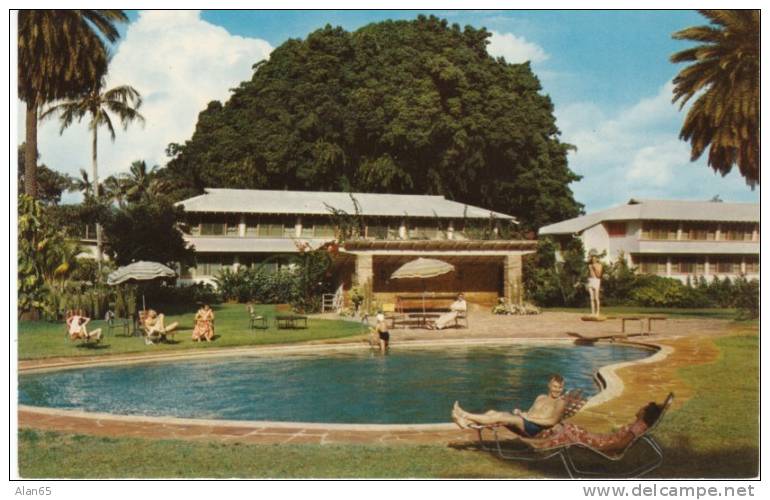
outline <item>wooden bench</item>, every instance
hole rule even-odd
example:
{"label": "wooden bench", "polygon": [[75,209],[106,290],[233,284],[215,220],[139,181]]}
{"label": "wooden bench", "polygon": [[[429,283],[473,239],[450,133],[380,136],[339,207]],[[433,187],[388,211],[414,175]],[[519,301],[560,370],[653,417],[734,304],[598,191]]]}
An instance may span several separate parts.
{"label": "wooden bench", "polygon": [[640,327],[640,333],[645,335],[644,325],[644,321],[647,320],[647,329],[646,334],[652,333],[652,329],[653,321],[664,321],[668,318],[664,316],[648,316],[627,316],[621,317],[622,326],[621,330],[624,334],[626,331],[626,321],[639,321]]}
{"label": "wooden bench", "polygon": [[301,320],[303,323],[303,328],[308,328],[308,317],[299,315],[277,315],[275,318],[277,328],[282,329],[290,329],[299,328],[298,324]]}

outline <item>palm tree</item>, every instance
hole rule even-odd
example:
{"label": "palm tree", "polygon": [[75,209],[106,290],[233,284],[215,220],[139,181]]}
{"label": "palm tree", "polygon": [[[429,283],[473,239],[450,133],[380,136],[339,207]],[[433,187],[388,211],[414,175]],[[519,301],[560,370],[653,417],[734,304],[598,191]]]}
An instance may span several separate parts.
{"label": "palm tree", "polygon": [[157,164],[148,170],[146,162],[142,160],[136,160],[131,165],[128,174],[124,176],[127,198],[131,201],[136,201],[141,199],[149,193],[154,179],[154,175],[158,168]]}
{"label": "palm tree", "polygon": [[[105,80],[103,76],[87,94],[77,98],[63,101],[51,107],[41,115],[41,119],[57,113],[60,113],[60,134],[76,120],[80,122],[84,116],[89,115],[89,128],[92,134],[92,166],[94,193],[99,193],[97,150],[98,138],[98,130],[100,126],[106,127],[110,134],[111,140],[115,140],[115,131],[110,114],[115,114],[119,119],[125,131],[130,123],[137,121],[144,124],[144,118],[138,111],[142,102],[139,92],[131,86],[125,85],[117,87],[104,91]],[[97,223],[97,260],[100,271],[101,269],[102,244],[101,239],[101,227]]]}
{"label": "palm tree", "polygon": [[103,193],[106,197],[122,207],[125,205],[126,193],[126,188],[124,178],[113,175],[105,179],[102,185]]}
{"label": "palm tree", "polygon": [[737,164],[741,174],[752,188],[760,182],[759,151],[760,14],[758,10],[701,10],[702,14],[711,21],[711,25],[688,28],[672,34],[675,39],[696,41],[702,44],[676,53],[670,57],[673,63],[692,62],[675,77],[673,102],[680,101],[680,109],[693,97],[698,96],[687,114],[679,138],[691,143],[691,161],[697,160],[709,145],[708,165],[725,176]]}
{"label": "palm tree", "polygon": [[107,51],[104,41],[114,42],[120,37],[114,23],[129,20],[122,10],[21,10],[18,15],[18,96],[26,105],[26,143],[24,167],[25,175],[25,192],[35,198],[37,194],[36,175],[38,109],[45,103],[60,99],[73,97],[86,91],[105,73],[107,66]]}
{"label": "palm tree", "polygon": [[72,183],[72,189],[83,193],[85,197],[92,196],[93,184],[90,180],[87,171],[81,168],[80,171],[80,178],[73,178]]}

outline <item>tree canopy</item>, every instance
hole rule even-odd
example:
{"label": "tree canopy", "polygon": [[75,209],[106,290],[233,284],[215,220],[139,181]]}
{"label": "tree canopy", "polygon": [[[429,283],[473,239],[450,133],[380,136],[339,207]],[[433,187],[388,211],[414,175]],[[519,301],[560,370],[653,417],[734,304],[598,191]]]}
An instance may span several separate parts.
{"label": "tree canopy", "polygon": [[516,215],[529,229],[578,215],[582,206],[575,201],[568,184],[580,178],[568,169],[567,152],[573,147],[560,141],[550,98],[542,94],[540,83],[528,64],[511,64],[487,55],[488,30],[452,25],[438,18],[421,16],[413,21],[387,21],[366,26],[352,33],[329,25],[310,34],[305,40],[291,39],[273,51],[269,60],[255,64],[252,80],[241,83],[224,105],[214,100],[200,114],[193,137],[184,144],[169,144],[170,161],[161,175],[176,186],[176,198],[198,194],[205,187],[440,194],[447,198]]}
{"label": "tree canopy", "polygon": [[182,210],[163,199],[146,199],[120,208],[111,207],[108,215],[102,217],[106,238],[109,243],[107,252],[118,266],[127,265],[134,261],[145,260],[158,262],[168,265],[178,263],[191,266],[194,262],[194,250],[188,247],[178,226],[178,222],[182,216]]}

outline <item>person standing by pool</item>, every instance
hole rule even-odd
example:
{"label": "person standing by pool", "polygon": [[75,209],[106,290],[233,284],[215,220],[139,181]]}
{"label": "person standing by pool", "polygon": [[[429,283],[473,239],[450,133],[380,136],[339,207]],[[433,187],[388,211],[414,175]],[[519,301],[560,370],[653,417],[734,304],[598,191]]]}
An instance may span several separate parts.
{"label": "person standing by pool", "polygon": [[588,273],[589,272],[587,287],[590,298],[591,314],[594,316],[599,316],[600,312],[600,294],[601,280],[603,273],[603,266],[598,260],[598,253],[594,248],[589,251]]}
{"label": "person standing by pool", "polygon": [[387,325],[386,319],[383,313],[379,312],[376,317],[376,324],[375,329],[378,335],[380,350],[384,355],[389,347],[389,342],[390,336]]}
{"label": "person standing by pool", "polygon": [[484,425],[494,425],[499,424],[504,425],[527,437],[533,437],[545,429],[552,427],[560,422],[566,407],[566,402],[562,397],[564,386],[564,378],[558,374],[552,374],[549,379],[548,386],[548,393],[538,396],[529,410],[524,412],[517,408],[510,412],[505,412],[490,410],[483,414],[475,414],[467,412],[460,407],[458,402],[455,403],[452,413],[453,420],[459,427],[464,429],[473,424]]}

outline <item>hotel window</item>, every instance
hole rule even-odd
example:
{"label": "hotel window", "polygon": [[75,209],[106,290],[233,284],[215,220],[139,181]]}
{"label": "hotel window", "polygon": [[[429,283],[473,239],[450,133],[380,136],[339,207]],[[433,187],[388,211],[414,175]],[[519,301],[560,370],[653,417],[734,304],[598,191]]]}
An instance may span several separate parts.
{"label": "hotel window", "polygon": [[[260,238],[284,238],[284,224],[267,222],[260,221],[258,228],[257,236]],[[295,226],[291,226],[293,232],[294,227]]]}
{"label": "hotel window", "polygon": [[740,274],[741,270],[741,265],[740,258],[732,257],[710,257],[710,269],[712,274]]}
{"label": "hotel window", "polygon": [[335,235],[335,231],[333,226],[329,224],[314,224],[314,237],[319,238],[333,238]]}
{"label": "hotel window", "polygon": [[417,222],[409,225],[408,233],[409,239],[437,239],[441,238],[443,234],[436,222]]}
{"label": "hotel window", "polygon": [[677,238],[678,224],[674,223],[654,222],[643,222],[642,237],[644,239],[659,240],[676,240]]}
{"label": "hotel window", "polygon": [[226,229],[226,224],[221,222],[202,222],[201,225],[200,235],[205,236],[221,236],[225,235]]}
{"label": "hotel window", "polygon": [[721,236],[723,240],[730,241],[752,241],[752,234],[754,227],[752,224],[723,224],[721,230]]}
{"label": "hotel window", "polygon": [[705,260],[703,257],[689,256],[675,256],[671,258],[671,270],[672,274],[682,274],[701,275],[705,274]]}
{"label": "hotel window", "polygon": [[191,269],[193,276],[214,276],[220,272],[223,268],[232,266],[233,262],[233,255],[213,255],[199,254],[196,258],[196,266]]}
{"label": "hotel window", "polygon": [[638,264],[640,272],[647,274],[662,275],[666,275],[667,260],[665,257],[651,256],[640,256],[636,259]]}
{"label": "hotel window", "polygon": [[245,235],[248,237],[254,237],[258,236],[259,223],[259,219],[255,217],[246,217],[246,226]]}
{"label": "hotel window", "polygon": [[608,233],[609,237],[626,237],[626,222],[606,222],[605,227]]}
{"label": "hotel window", "polygon": [[760,271],[760,263],[758,257],[746,257],[745,260],[746,274],[758,274]]}
{"label": "hotel window", "polygon": [[672,273],[677,274],[696,274],[696,260],[694,257],[682,256],[678,256],[676,257],[672,257],[671,262],[671,269]]}
{"label": "hotel window", "polygon": [[233,237],[239,237],[239,220],[235,218],[227,219],[226,226],[226,236]]}
{"label": "hotel window", "polygon": [[716,225],[707,223],[685,223],[682,227],[682,239],[687,240],[713,241],[716,237]]}
{"label": "hotel window", "polygon": [[384,240],[394,240],[399,238],[399,228],[400,222],[393,219],[372,217],[366,219],[366,237],[371,239]]}

